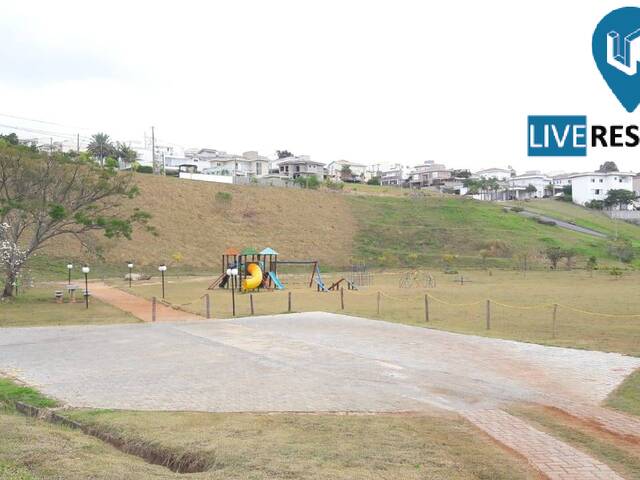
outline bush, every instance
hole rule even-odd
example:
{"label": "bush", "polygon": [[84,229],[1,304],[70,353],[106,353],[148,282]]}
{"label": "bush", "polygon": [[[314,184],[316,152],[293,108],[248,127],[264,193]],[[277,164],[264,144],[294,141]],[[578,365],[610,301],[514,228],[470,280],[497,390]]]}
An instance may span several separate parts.
{"label": "bush", "polygon": [[335,182],[328,179],[327,179],[325,183],[325,185],[328,189],[337,191],[342,190],[343,190],[344,186],[344,182]]}
{"label": "bush", "polygon": [[136,172],[139,173],[152,174],[153,172],[153,168],[152,166],[148,166],[142,165],[137,167]]}
{"label": "bush", "polygon": [[524,208],[519,206],[515,206],[511,208],[511,212],[512,211],[517,213],[525,211],[524,210]]}
{"label": "bush", "polygon": [[227,203],[231,201],[232,199],[232,194],[228,192],[225,192],[221,191],[216,193],[215,197],[216,201],[223,203]]}
{"label": "bush", "polygon": [[608,245],[608,250],[611,255],[617,257],[620,262],[626,263],[630,263],[633,259],[635,255],[634,249],[632,244],[630,240],[621,238],[610,242]]}
{"label": "bush", "polygon": [[379,185],[381,184],[380,177],[377,176],[372,178],[367,181],[367,185]]}
{"label": "bush", "polygon": [[298,185],[304,188],[317,189],[320,185],[320,181],[317,176],[314,175],[310,176],[299,176],[294,179],[294,184]]}
{"label": "bush", "polygon": [[553,226],[557,225],[555,221],[551,220],[548,220],[537,217],[535,217],[536,221],[540,224],[544,225]]}
{"label": "bush", "polygon": [[590,201],[585,203],[585,207],[592,209],[602,210],[604,207],[604,201],[600,200],[592,200]]}

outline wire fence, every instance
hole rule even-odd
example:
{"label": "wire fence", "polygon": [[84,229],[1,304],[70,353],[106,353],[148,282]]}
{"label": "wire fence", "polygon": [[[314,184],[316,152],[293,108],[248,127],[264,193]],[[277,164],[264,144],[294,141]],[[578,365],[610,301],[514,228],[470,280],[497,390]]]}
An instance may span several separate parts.
{"label": "wire fence", "polygon": [[452,302],[430,292],[409,292],[402,294],[392,295],[383,291],[338,289],[330,292],[318,292],[310,288],[294,290],[239,294],[224,290],[208,293],[190,302],[170,305],[207,318],[225,318],[255,315],[271,315],[284,313],[321,311],[359,316],[464,333],[479,334],[525,341],[616,351],[640,355],[640,313],[613,313],[590,310],[565,303],[516,304],[488,298],[465,302]]}

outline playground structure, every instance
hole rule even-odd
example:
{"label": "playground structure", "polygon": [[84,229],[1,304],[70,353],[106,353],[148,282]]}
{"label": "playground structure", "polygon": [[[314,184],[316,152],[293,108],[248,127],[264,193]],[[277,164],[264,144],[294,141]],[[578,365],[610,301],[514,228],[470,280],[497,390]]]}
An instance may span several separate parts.
{"label": "playground structure", "polygon": [[243,292],[258,291],[262,288],[271,290],[275,289],[280,290],[286,289],[278,273],[278,266],[287,265],[309,265],[312,269],[308,284],[311,289],[315,283],[317,291],[325,292],[339,289],[344,282],[349,290],[354,290],[358,288],[347,278],[342,278],[328,286],[324,283],[321,274],[318,260],[279,260],[279,254],[274,249],[267,247],[260,251],[252,247],[248,247],[241,250],[231,247],[224,251],[221,257],[222,272],[210,286],[209,291],[218,288],[234,289]]}
{"label": "playground structure", "polygon": [[399,284],[399,288],[434,288],[436,285],[435,279],[430,273],[426,272],[421,272],[417,270],[414,270],[409,272],[405,272],[400,279]]}

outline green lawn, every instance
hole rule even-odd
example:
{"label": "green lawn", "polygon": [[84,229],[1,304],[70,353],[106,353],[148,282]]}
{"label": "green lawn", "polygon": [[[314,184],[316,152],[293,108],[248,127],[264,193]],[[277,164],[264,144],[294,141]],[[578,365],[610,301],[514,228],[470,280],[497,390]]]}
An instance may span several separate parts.
{"label": "green lawn", "polygon": [[9,300],[5,300],[0,303],[0,327],[52,326],[59,325],[125,323],[138,322],[136,318],[122,311],[93,298],[90,301],[90,308],[86,309],[81,296],[77,303],[69,303],[67,297],[64,304],[57,304],[54,299],[54,292],[65,288],[59,284],[53,284],[49,286],[42,286],[31,289],[21,290],[16,298]]}
{"label": "green lawn", "polygon": [[607,405],[611,407],[633,415],[640,416],[640,369],[627,378],[609,397],[607,400]]}
{"label": "green lawn", "polygon": [[[472,267],[482,265],[481,251],[497,240],[505,243],[506,249],[497,256],[488,258],[484,261],[491,266],[514,267],[517,263],[516,257],[528,252],[530,264],[539,266],[546,263],[541,253],[547,246],[574,247],[582,259],[594,255],[603,263],[618,263],[607,251],[607,240],[571,231],[555,226],[542,225],[533,220],[505,210],[501,204],[454,197],[419,196],[406,198],[353,196],[349,199],[359,227],[355,237],[354,255],[372,265],[390,267],[431,266],[442,265],[442,255],[447,254],[456,254],[455,267]],[[635,240],[640,248],[640,228],[625,223],[619,227],[621,231]],[[598,213],[597,218],[604,224],[610,221]],[[531,202],[526,205],[528,209],[537,202]],[[610,224],[605,233],[613,232]],[[586,209],[574,208],[581,213]],[[584,214],[591,219],[591,212]]]}

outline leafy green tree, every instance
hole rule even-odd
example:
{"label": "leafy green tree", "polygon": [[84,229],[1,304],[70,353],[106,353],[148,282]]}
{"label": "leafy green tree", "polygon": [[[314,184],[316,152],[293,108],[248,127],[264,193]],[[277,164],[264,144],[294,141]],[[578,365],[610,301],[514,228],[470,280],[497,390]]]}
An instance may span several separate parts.
{"label": "leafy green tree", "polygon": [[102,166],[105,158],[113,155],[114,151],[114,146],[108,134],[100,132],[93,135],[89,144],[87,148],[88,151],[93,157],[98,159]]}
{"label": "leafy green tree", "polygon": [[345,181],[354,179],[353,178],[353,173],[349,165],[343,165],[341,169],[340,176],[341,180]]}
{"label": "leafy green tree", "polygon": [[535,193],[537,192],[537,188],[532,184],[528,184],[524,191],[530,194]]}
{"label": "leafy green tree", "polygon": [[292,157],[295,156],[290,151],[286,150],[276,150],[276,153],[278,157],[278,159],[280,159]]}
{"label": "leafy green tree", "polygon": [[0,143],[0,224],[5,225],[2,241],[18,247],[24,256],[24,261],[1,263],[5,275],[3,297],[12,297],[14,283],[26,261],[51,240],[63,235],[76,237],[86,249],[90,232],[101,231],[109,238],[131,238],[135,224],[140,224],[153,231],[148,222],[150,215],[138,209],[127,210],[121,205],[122,200],[131,199],[138,193],[132,174],[120,174],[113,170],[102,169],[82,155],[74,159],[62,154],[48,155],[32,151],[25,147],[16,147]]}
{"label": "leafy green tree", "polygon": [[556,246],[550,246],[543,252],[546,257],[549,261],[553,270],[557,269],[558,262],[564,257],[564,251],[560,247]]}
{"label": "leafy green tree", "polygon": [[125,163],[131,164],[137,160],[137,155],[136,151],[131,148],[126,144],[122,142],[117,142],[114,148],[113,155],[117,158],[121,159]]}
{"label": "leafy green tree", "polygon": [[562,187],[562,191],[563,195],[559,198],[564,201],[572,201],[572,185],[566,185]]}
{"label": "leafy green tree", "polygon": [[615,162],[611,161],[607,161],[600,165],[598,172],[618,172],[619,170]]}
{"label": "leafy green tree", "polygon": [[470,170],[466,169],[456,169],[452,170],[451,175],[454,178],[466,178],[464,179],[471,177],[471,173]]}
{"label": "leafy green tree", "polygon": [[604,201],[604,205],[607,207],[612,207],[616,206],[620,208],[625,207],[632,203],[637,197],[634,192],[629,190],[623,189],[613,189],[609,190],[607,196]]}
{"label": "leafy green tree", "polygon": [[4,135],[0,135],[0,140],[3,140],[9,144],[15,146],[19,144],[19,140],[18,136],[14,133],[9,133],[11,134]]}

